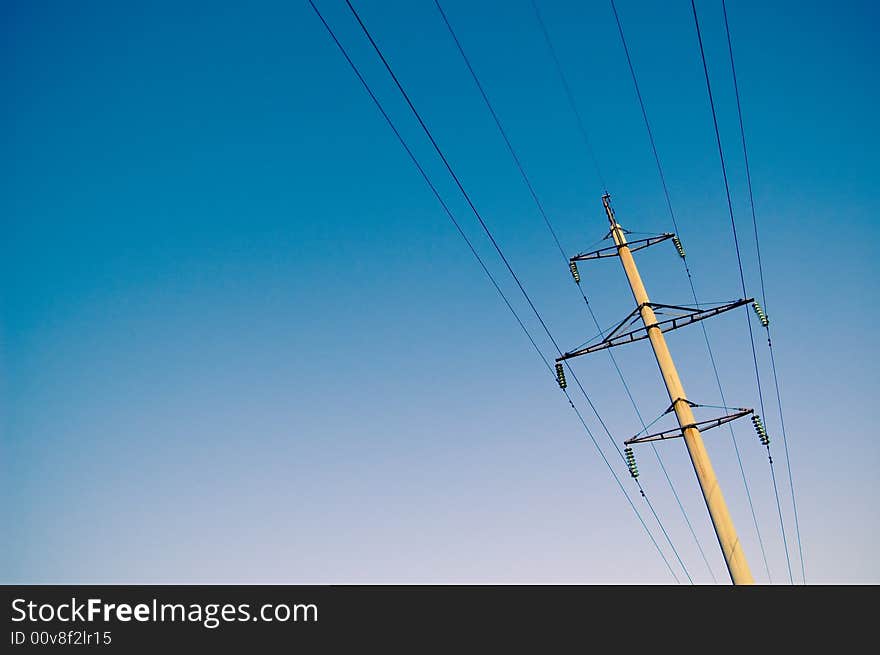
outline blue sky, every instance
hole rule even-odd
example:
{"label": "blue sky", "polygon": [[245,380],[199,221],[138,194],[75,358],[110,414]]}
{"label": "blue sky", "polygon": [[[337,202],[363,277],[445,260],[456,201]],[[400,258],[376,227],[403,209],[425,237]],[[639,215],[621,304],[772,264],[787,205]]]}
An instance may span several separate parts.
{"label": "blue sky", "polygon": [[[672,582],[672,578],[538,359],[306,2],[222,3],[3,2],[0,76],[7,100],[2,107],[0,379],[4,540],[3,582]],[[809,582],[878,582],[877,444],[872,405],[877,396],[875,244],[878,236],[875,9],[870,3],[760,2],[729,2],[767,283]],[[579,296],[432,2],[356,3],[563,348],[577,345],[595,334]],[[738,273],[690,4],[619,0],[620,10],[699,295],[708,302],[739,297]],[[606,233],[600,191],[529,2],[443,2],[568,252],[582,251]],[[621,224],[639,232],[673,229],[608,3],[546,0],[539,4],[586,122]],[[342,2],[318,3],[537,337],[540,333],[493,252]],[[758,289],[754,242],[719,2],[698,2],[750,292]],[[767,460],[747,422],[735,427],[774,583],[788,580]],[[743,317],[726,315],[708,325],[729,405],[758,405]],[[729,433],[716,429],[705,438],[755,576],[767,580]],[[575,368],[619,444],[640,427],[606,356],[578,359]],[[641,479],[694,580],[711,581],[655,459],[640,449]],[[724,567],[682,442],[658,446],[718,579]],[[602,325],[613,325],[633,303],[614,260],[581,266],[582,281]],[[687,391],[697,402],[719,402],[699,327],[668,337]],[[656,417],[669,403],[645,343],[615,351],[645,418]],[[690,292],[673,248],[664,243],[639,258],[653,301],[687,303]],[[780,479],[786,475],[774,402],[766,416]],[[787,529],[793,526],[787,487],[781,485]],[[770,381],[765,346],[759,341],[763,377]]]}

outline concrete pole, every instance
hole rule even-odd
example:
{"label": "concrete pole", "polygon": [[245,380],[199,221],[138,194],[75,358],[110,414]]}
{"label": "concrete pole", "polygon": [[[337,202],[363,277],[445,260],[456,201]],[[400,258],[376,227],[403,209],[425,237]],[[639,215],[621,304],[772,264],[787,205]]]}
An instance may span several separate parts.
{"label": "concrete pole", "polygon": [[611,228],[611,233],[618,249],[619,256],[646,329],[678,422],[683,432],[684,439],[733,583],[738,584],[755,584],[699,430],[694,427],[695,419],[663,334],[656,326],[657,321],[654,311],[648,304],[649,298],[629,248],[622,227],[616,222],[610,203],[610,197],[607,193],[602,199]]}

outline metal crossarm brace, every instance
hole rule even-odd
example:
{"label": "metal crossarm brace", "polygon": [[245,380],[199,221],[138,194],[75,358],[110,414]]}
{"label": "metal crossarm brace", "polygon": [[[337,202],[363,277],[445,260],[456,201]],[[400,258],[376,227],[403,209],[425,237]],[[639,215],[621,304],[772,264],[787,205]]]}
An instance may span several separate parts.
{"label": "metal crossarm brace", "polygon": [[625,445],[629,445],[681,437],[683,436],[683,430],[689,428],[695,428],[702,432],[719,426],[755,412],[753,409],[749,409],[743,408],[734,413],[722,417],[695,422],[684,426],[645,436],[636,436],[629,439],[624,442]]}
{"label": "metal crossarm brace", "polygon": [[702,311],[704,310],[699,307],[671,305],[651,302],[650,305],[653,309],[669,309],[689,312]]}
{"label": "metal crossarm brace", "polygon": [[[570,261],[581,261],[618,256],[619,245],[611,246],[587,253],[582,253],[570,258]],[[675,235],[671,233],[665,233],[660,235],[634,241],[627,243],[630,247],[630,252],[634,252],[656,244],[671,238]]]}
{"label": "metal crossarm brace", "polygon": [[[560,361],[595,352],[605,349],[634,342],[648,338],[650,329],[658,329],[664,333],[707,319],[752,302],[753,298],[747,298],[717,307],[694,311],[690,314],[661,321],[620,334],[615,334],[629,321],[640,312],[642,304],[632,312],[606,337],[601,342],[570,352],[566,352],[555,360]],[[646,303],[647,306],[660,308],[664,307],[685,310],[694,310],[692,308]]]}

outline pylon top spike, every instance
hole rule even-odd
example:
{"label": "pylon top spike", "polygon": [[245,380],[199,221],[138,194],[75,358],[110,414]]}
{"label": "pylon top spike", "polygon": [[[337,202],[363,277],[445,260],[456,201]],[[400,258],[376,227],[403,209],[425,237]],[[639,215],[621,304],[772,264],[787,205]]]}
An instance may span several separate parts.
{"label": "pylon top spike", "polygon": [[622,227],[616,222],[613,209],[610,202],[611,196],[607,191],[602,197],[603,205],[605,209],[607,217],[611,226],[612,230],[612,236],[614,231],[618,229],[622,230]]}

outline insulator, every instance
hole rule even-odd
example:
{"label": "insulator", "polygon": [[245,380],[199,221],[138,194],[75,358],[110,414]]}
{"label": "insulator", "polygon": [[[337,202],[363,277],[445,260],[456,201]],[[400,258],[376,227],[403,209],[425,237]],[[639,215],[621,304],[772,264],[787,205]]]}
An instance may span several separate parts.
{"label": "insulator", "polygon": [[757,434],[762,445],[769,445],[770,440],[766,430],[763,424],[762,420],[759,415],[753,414],[751,418]]}
{"label": "insulator", "polygon": [[577,284],[580,284],[580,277],[576,262],[571,260],[569,265],[571,273],[574,280]]}
{"label": "insulator", "polygon": [[624,450],[625,457],[628,469],[632,477],[635,478],[639,477],[639,472],[636,464],[634,455],[632,447],[626,447]]}
{"label": "insulator", "polygon": [[672,240],[677,251],[681,258],[685,258],[685,252],[682,245],[681,241],[677,235],[673,235]]}
{"label": "insulator", "polygon": [[757,301],[753,301],[752,306],[762,325],[762,326],[767,327],[769,324],[769,320],[765,313],[763,309]]}
{"label": "insulator", "polygon": [[564,370],[563,364],[561,362],[557,362],[555,366],[556,370],[556,378],[559,385],[561,389],[565,389],[567,386]]}

